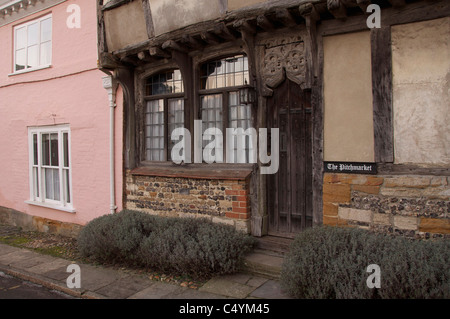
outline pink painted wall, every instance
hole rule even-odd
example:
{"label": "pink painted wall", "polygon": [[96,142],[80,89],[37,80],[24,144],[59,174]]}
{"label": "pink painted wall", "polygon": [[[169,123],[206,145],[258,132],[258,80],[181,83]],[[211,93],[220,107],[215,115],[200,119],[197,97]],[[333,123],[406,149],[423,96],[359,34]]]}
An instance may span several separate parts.
{"label": "pink painted wall", "polygon": [[[110,204],[109,181],[109,102],[107,92],[102,85],[102,77],[106,75],[97,69],[97,47],[96,2],[91,0],[72,0],[63,3],[10,24],[0,27],[0,37],[2,41],[0,49],[0,206],[11,208],[28,214],[65,222],[84,224],[96,217],[109,213]],[[28,127],[54,124],[70,124],[71,135],[72,195],[75,214],[36,206],[25,203],[29,198],[29,160]],[[52,67],[22,74],[10,75],[13,70],[13,30],[14,26],[52,12]],[[119,212],[122,208],[122,93],[118,89],[118,105],[116,109],[116,203]],[[65,23],[70,14],[66,12],[68,5],[74,3],[81,7],[81,28],[69,29]]]}

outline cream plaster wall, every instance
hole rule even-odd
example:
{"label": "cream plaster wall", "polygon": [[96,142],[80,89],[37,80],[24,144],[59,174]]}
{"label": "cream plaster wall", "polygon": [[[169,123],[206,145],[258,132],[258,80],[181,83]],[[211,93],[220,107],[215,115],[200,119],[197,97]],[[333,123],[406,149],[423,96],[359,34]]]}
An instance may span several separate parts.
{"label": "cream plaster wall", "polygon": [[106,33],[106,38],[108,49],[111,52],[125,47],[134,44],[147,40],[148,38],[145,19],[143,11],[142,0],[136,0],[129,3],[105,12],[104,17]]}
{"label": "cream plaster wall", "polygon": [[371,64],[370,31],[323,37],[324,51],[324,161],[339,161],[374,162],[373,111]]}
{"label": "cream plaster wall", "polygon": [[190,25],[204,21],[211,20],[220,17],[220,15],[224,13],[225,7],[221,0],[150,0],[150,5],[155,33],[155,36]]}
{"label": "cream plaster wall", "polygon": [[393,90],[394,141],[395,163],[450,164],[450,101],[449,97],[450,87],[450,17],[440,19],[396,26],[392,27]]}
{"label": "cream plaster wall", "polygon": [[228,11],[236,10],[244,7],[256,4],[261,3],[267,2],[269,0],[228,0]]}

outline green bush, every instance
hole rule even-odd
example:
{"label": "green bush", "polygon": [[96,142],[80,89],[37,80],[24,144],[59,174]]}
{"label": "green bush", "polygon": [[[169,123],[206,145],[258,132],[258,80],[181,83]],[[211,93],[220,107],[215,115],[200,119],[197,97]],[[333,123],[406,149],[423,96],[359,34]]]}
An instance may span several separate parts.
{"label": "green bush", "polygon": [[253,238],[236,230],[231,226],[213,223],[207,219],[195,218],[170,218],[150,215],[146,213],[126,210],[113,215],[107,215],[94,219],[83,228],[78,239],[79,249],[82,256],[87,257],[102,263],[119,263],[150,268],[155,271],[160,271],[168,273],[189,275],[195,278],[204,278],[213,275],[231,273],[236,271],[240,265],[244,253],[250,250],[254,243]]}
{"label": "green bush", "polygon": [[[325,226],[308,229],[297,236],[292,244],[290,251],[283,264],[281,278],[281,283],[288,293],[297,298],[325,298],[329,299],[352,298],[360,299],[375,298],[391,299],[398,298],[450,298],[450,244],[448,240],[425,241],[372,233],[363,229],[330,227]],[[366,282],[371,273],[366,272],[369,264],[375,264],[380,267],[381,277],[381,287],[369,289]]]}
{"label": "green bush", "polygon": [[141,243],[156,227],[156,218],[148,214],[144,214],[133,211],[124,212],[110,215],[105,215],[97,218],[88,223],[81,231],[78,237],[78,247],[81,255],[95,260],[101,263],[116,263],[125,262],[135,264],[139,264],[139,256],[137,252]]}

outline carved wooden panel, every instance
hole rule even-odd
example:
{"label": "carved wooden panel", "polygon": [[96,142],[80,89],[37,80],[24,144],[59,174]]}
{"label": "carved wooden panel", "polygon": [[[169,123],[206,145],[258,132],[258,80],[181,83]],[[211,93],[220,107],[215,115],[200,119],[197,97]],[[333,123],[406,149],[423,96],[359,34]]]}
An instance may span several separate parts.
{"label": "carved wooden panel", "polygon": [[262,72],[261,76],[264,84],[270,88],[275,88],[287,78],[296,83],[303,86],[305,82],[306,71],[305,44],[303,34],[298,34],[294,35],[268,39],[261,42],[261,46],[263,47]]}

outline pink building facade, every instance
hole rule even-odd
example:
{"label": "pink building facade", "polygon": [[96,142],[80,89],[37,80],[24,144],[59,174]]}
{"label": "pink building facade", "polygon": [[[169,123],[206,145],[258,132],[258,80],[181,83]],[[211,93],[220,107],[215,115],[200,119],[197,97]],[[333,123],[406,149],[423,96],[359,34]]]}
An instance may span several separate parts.
{"label": "pink building facade", "polygon": [[97,68],[97,22],[95,1],[81,0],[58,1],[54,0],[0,0],[0,37],[2,41],[0,54],[0,221],[42,231],[53,231],[75,235],[78,225],[83,225],[96,217],[122,209],[122,96],[120,88],[116,91],[108,76]]}

